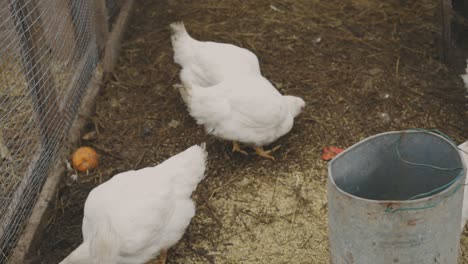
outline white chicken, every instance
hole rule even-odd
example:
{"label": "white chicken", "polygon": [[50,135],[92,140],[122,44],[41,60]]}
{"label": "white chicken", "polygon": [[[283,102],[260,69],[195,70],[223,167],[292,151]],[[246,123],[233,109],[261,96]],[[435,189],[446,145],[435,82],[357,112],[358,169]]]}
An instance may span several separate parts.
{"label": "white chicken", "polygon": [[247,152],[241,149],[239,142],[253,146],[257,155],[274,160],[271,153],[280,147],[278,146],[266,152],[262,147],[273,142],[290,131],[293,127],[294,119],[306,104],[300,97],[281,95],[271,83],[261,75],[258,59],[253,53],[247,50],[230,44],[198,41],[190,37],[182,22],[171,24],[172,32],[172,42],[174,53],[174,61],[182,67],[180,78],[183,85],[178,87],[182,98],[186,104],[192,117],[201,125],[205,126],[205,131],[220,138],[233,141],[233,150],[247,155]]}
{"label": "white chicken", "polygon": [[466,90],[468,93],[468,58],[466,61],[466,65],[465,74],[462,74],[461,77],[465,85]]}
{"label": "white chicken", "polygon": [[226,140],[234,141],[233,151],[246,152],[240,149],[238,142],[253,146],[256,153],[260,156],[274,160],[271,154],[277,148],[267,151],[263,150],[263,146],[271,143],[291,130],[296,116],[300,113],[305,104],[301,98],[293,96],[282,96],[269,81],[261,76],[245,76],[241,78],[227,78],[219,84],[209,87],[200,87],[193,84],[181,87],[181,93],[187,100],[187,106],[191,115],[199,125],[203,125],[206,132]]}
{"label": "white chicken", "polygon": [[467,58],[466,63],[465,74],[462,74],[461,77],[464,83],[465,89],[465,106],[467,106],[468,108],[468,60]]}
{"label": "white chicken", "polygon": [[200,146],[194,146],[170,158],[157,166],[121,173],[92,190],[85,203],[82,228],[83,238],[83,243],[61,262],[61,264],[130,264],[144,263],[152,259],[159,253],[159,263],[165,263],[167,250],[181,238],[195,213],[195,206],[190,196],[204,176],[207,155],[204,144]]}
{"label": "white chicken", "polygon": [[[461,232],[463,232],[465,226],[468,219],[468,190],[466,189],[465,188],[464,193],[462,211],[462,213]],[[468,141],[467,141],[458,146],[458,148],[462,150],[460,152],[464,160],[465,166],[468,166]],[[464,187],[468,186],[468,175],[464,175],[466,176],[465,182],[465,186]]]}
{"label": "white chicken", "polygon": [[199,41],[194,39],[188,34],[184,25],[182,22],[171,23],[172,34],[171,39],[174,52],[174,61],[182,67],[180,74],[180,78],[183,85],[192,84],[203,87],[212,86],[219,83],[228,75],[242,75],[251,74],[260,75],[260,68],[258,59],[255,54],[248,50],[231,44]]}

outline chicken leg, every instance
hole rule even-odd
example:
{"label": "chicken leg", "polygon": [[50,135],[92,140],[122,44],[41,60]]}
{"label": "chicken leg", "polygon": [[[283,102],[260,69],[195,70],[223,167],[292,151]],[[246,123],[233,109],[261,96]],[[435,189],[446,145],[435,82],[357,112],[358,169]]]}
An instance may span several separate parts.
{"label": "chicken leg", "polygon": [[161,251],[157,259],[154,259],[146,263],[147,264],[165,264],[167,259],[167,250],[161,250]]}
{"label": "chicken leg", "polygon": [[282,146],[280,145],[277,146],[270,150],[265,151],[262,147],[255,146],[253,147],[257,155],[259,155],[259,156],[273,160],[275,160],[275,158],[271,155],[270,154],[277,150]]}
{"label": "chicken leg", "polygon": [[237,141],[233,141],[233,145],[232,152],[237,152],[241,153],[245,155],[248,155],[248,153],[244,150],[241,149],[240,145]]}
{"label": "chicken leg", "polygon": [[167,250],[165,249],[161,251],[159,256],[158,259],[158,264],[165,264],[167,259]]}

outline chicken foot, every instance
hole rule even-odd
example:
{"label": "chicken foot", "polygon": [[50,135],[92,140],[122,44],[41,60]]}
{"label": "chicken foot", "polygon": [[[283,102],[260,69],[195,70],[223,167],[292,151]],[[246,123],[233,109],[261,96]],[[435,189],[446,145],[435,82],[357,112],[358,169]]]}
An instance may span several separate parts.
{"label": "chicken foot", "polygon": [[248,155],[248,153],[244,150],[241,149],[240,145],[237,141],[233,141],[233,145],[232,152],[237,152],[241,153],[245,155]]}
{"label": "chicken foot", "polygon": [[165,264],[167,259],[167,250],[165,249],[166,250],[161,250],[161,251],[157,259],[153,259],[153,260],[146,263],[147,264]]}
{"label": "chicken foot", "polygon": [[275,158],[271,155],[270,154],[277,150],[282,146],[280,145],[277,146],[270,150],[264,150],[263,147],[253,146],[255,147],[253,147],[257,155],[259,155],[259,156],[273,160],[275,160]]}

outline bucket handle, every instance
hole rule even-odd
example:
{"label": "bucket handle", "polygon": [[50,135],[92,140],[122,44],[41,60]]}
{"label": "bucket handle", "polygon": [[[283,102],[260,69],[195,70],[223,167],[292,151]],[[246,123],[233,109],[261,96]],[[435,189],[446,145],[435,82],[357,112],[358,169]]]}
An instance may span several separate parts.
{"label": "bucket handle", "polygon": [[[434,169],[446,171],[461,170],[457,176],[453,180],[446,184],[442,186],[428,192],[424,193],[418,194],[409,198],[408,200],[413,200],[425,197],[431,195],[447,188],[463,177],[463,167],[453,168],[445,168],[434,166],[429,164],[417,163],[406,160],[401,156],[399,148],[401,141],[402,135],[400,135],[396,146],[396,150],[398,157],[401,161],[411,165],[433,168]],[[442,197],[435,203],[420,207],[415,207],[399,208],[393,209],[390,203],[385,210],[386,212],[394,213],[400,211],[405,211],[422,210],[431,208],[435,207],[439,204],[445,199],[450,197],[456,193],[464,184],[459,184],[455,189],[448,194]],[[420,131],[428,133],[432,133],[437,134],[445,138],[456,147],[455,148],[459,149],[451,138],[437,129],[428,130],[419,128],[407,130],[410,131]]]}

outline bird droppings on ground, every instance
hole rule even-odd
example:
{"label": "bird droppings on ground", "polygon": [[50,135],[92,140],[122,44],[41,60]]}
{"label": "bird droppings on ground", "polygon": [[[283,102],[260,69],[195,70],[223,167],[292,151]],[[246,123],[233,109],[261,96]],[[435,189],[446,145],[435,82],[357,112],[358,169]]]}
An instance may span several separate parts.
{"label": "bird droppings on ground", "polygon": [[[77,183],[65,178],[57,196],[54,213],[41,240],[37,263],[57,263],[81,242],[82,207],[87,195],[92,188],[119,172],[155,165],[194,144],[206,141],[209,158],[207,176],[200,184],[194,196],[197,203],[197,213],[182,240],[170,250],[168,263],[329,263],[326,194],[327,162],[320,159],[323,145],[346,147],[376,133],[413,128],[438,128],[459,143],[468,137],[465,119],[462,79],[438,61],[433,37],[439,30],[434,15],[439,1],[389,1],[367,0],[332,1],[304,0],[271,1],[211,0],[204,1],[170,0],[157,1],[143,0],[137,2],[134,16],[123,44],[121,57],[113,75],[108,78],[97,99],[96,112],[90,118],[89,132],[96,131],[95,139],[79,143],[95,148],[101,156],[100,166],[88,176],[80,176]],[[189,115],[174,85],[180,82],[178,78],[179,68],[173,63],[168,24],[183,20],[190,33],[197,39],[231,43],[252,50],[259,58],[262,72],[282,93],[300,96],[308,103],[291,132],[273,144],[282,146],[275,154],[276,162],[231,152],[230,142],[222,142],[206,135]],[[468,262],[468,239],[466,233],[462,238],[461,263]],[[383,120],[378,113],[387,113],[391,120]]]}

